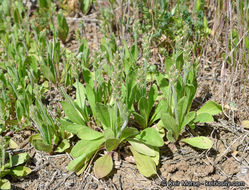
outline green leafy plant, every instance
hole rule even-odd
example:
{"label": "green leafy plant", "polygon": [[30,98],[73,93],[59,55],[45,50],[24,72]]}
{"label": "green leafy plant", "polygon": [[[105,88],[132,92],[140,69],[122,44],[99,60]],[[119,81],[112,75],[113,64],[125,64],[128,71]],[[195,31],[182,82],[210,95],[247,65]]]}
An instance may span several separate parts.
{"label": "green leafy plant", "polygon": [[11,153],[6,152],[6,148],[10,148],[11,149],[16,148],[18,147],[16,143],[12,140],[7,138],[0,137],[0,160],[1,158],[0,167],[0,189],[11,189],[11,185],[9,181],[3,177],[10,175],[16,177],[20,177],[28,175],[30,172],[31,174],[31,169],[25,166],[22,165],[29,160],[29,155],[26,153],[21,153],[14,155],[9,154]]}
{"label": "green leafy plant", "polygon": [[30,141],[34,147],[38,150],[46,152],[51,153],[51,154],[55,152],[59,153],[63,152],[70,147],[69,139],[72,137],[69,133],[66,133],[63,129],[58,127],[55,123],[54,119],[49,115],[47,110],[40,100],[36,100],[36,108],[32,107],[32,117],[33,121],[39,132],[39,133],[36,134],[30,137]]}
{"label": "green leafy plant", "polygon": [[[94,171],[97,177],[101,178],[106,176],[111,172],[113,165],[112,155],[121,145],[127,142],[131,145],[131,149],[138,166],[139,171],[144,175],[148,177],[156,173],[156,170],[146,170],[147,165],[142,162],[140,157],[145,157],[155,169],[158,163],[159,157],[159,151],[158,147],[163,146],[164,143],[158,131],[152,127],[139,132],[136,128],[128,127],[129,113],[125,104],[118,100],[114,101],[107,101],[103,104],[105,93],[100,93],[99,89],[103,88],[101,85],[97,87],[92,86],[94,83],[90,77],[94,75],[86,69],[84,72],[86,80],[85,86],[79,83],[75,83],[76,91],[76,100],[74,101],[70,100],[68,95],[64,95],[67,101],[61,102],[66,116],[61,122],[62,128],[69,132],[78,136],[79,140],[72,149],[70,154],[75,159],[70,162],[67,168],[71,171],[74,171],[78,174],[82,173],[98,152],[106,151],[104,155],[96,160],[94,167]],[[128,79],[126,84],[131,86],[127,88],[123,86],[124,100],[128,105],[132,106],[131,94],[133,86]],[[89,114],[93,116],[95,125],[89,127]],[[89,105],[88,107],[86,101],[88,101]]]}
{"label": "green leafy plant", "polygon": [[69,29],[66,19],[62,13],[60,12],[57,16],[58,27],[57,31],[58,29],[58,35],[60,39],[63,43],[65,43],[69,32]]}
{"label": "green leafy plant", "polygon": [[[149,127],[156,121],[161,118],[160,117],[161,103],[157,104],[158,105],[154,107],[155,103],[158,97],[158,92],[157,87],[156,85],[152,85],[148,93],[148,97],[146,97],[146,93],[138,93],[139,89],[137,89],[137,93],[136,94],[138,97],[138,105],[136,109],[139,111],[135,112],[137,111],[133,111],[133,114],[136,120],[142,128],[146,128]],[[144,92],[145,90],[146,89],[142,90]]]}
{"label": "green leafy plant", "polygon": [[[202,122],[213,122],[213,115],[219,114],[222,111],[221,106],[210,100],[197,111],[190,111],[191,106],[196,92],[197,87],[196,76],[196,70],[195,66],[189,63],[184,63],[183,54],[182,52],[176,56],[175,62],[171,59],[166,59],[165,65],[166,69],[166,76],[160,75],[158,77],[158,84],[163,93],[164,97],[163,104],[164,104],[161,115],[161,119],[167,131],[167,137],[172,143],[178,140],[180,135],[186,126],[193,128],[195,127],[195,123]],[[212,147],[212,142],[206,137],[192,137],[194,138],[182,139],[181,141],[189,144],[196,147],[204,149],[208,149]]]}
{"label": "green leafy plant", "polygon": [[87,14],[92,4],[92,0],[79,0],[80,10],[81,10],[83,14]]}

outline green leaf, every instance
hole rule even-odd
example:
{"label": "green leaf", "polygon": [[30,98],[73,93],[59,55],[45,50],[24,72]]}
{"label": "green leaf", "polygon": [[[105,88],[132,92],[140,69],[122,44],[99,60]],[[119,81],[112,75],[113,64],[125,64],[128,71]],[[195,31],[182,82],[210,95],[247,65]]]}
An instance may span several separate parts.
{"label": "green leaf", "polygon": [[166,57],[165,60],[165,69],[166,73],[169,73],[171,67],[174,63],[170,57]]}
{"label": "green leaf", "polygon": [[180,133],[180,132],[177,125],[175,120],[170,114],[166,113],[162,113],[161,115],[161,119],[164,125],[164,127],[168,130],[168,134],[169,133],[174,137],[174,141],[177,140]]}
{"label": "green leaf", "polygon": [[150,156],[156,156],[155,150],[152,148],[146,145],[141,142],[136,141],[132,140],[128,141],[136,151],[142,154]]}
{"label": "green leaf", "polygon": [[137,167],[140,173],[146,177],[151,177],[153,175],[157,174],[156,169],[156,164],[152,158],[148,156],[144,155],[143,155],[138,152],[132,147],[130,147],[132,153],[136,162]]}
{"label": "green leaf", "polygon": [[62,140],[62,141],[58,146],[55,152],[61,153],[68,149],[70,146],[69,140],[66,139]]}
{"label": "green leaf", "polygon": [[135,119],[138,123],[139,125],[140,123],[141,127],[146,128],[146,124],[147,126],[146,122],[146,118],[143,118],[145,117],[140,114],[135,112],[133,112],[134,117]]}
{"label": "green leaf", "polygon": [[154,148],[156,155],[153,157],[151,157],[157,166],[159,164],[159,160],[160,156],[159,149],[158,147],[154,147]]}
{"label": "green leaf", "polygon": [[211,115],[208,113],[201,113],[197,115],[194,121],[196,123],[200,123],[198,122],[204,123],[204,122],[208,123],[209,122],[213,122],[214,120],[212,116],[213,115]]}
{"label": "green leaf", "polygon": [[29,159],[29,155],[26,153],[19,153],[19,154],[12,156],[12,167],[20,165],[24,163]]}
{"label": "green leaf", "polygon": [[86,166],[86,164],[91,157],[92,157],[96,150],[91,152],[87,154],[85,154],[85,153],[73,160],[72,160],[66,168],[70,171],[74,171],[77,172],[81,170]]}
{"label": "green leaf", "polygon": [[55,78],[55,77],[52,72],[50,68],[48,67],[50,66],[45,65],[45,63],[41,64],[40,65],[40,69],[43,74],[47,80],[48,80],[55,84],[56,83]]}
{"label": "green leaf", "polygon": [[87,154],[91,152],[94,152],[104,143],[105,139],[103,138],[98,138],[100,139],[88,140],[81,140],[77,142],[74,146],[71,151],[71,153],[70,153],[73,158],[76,158],[82,155],[83,154]]}
{"label": "green leaf", "polygon": [[196,147],[202,149],[209,149],[213,146],[213,142],[208,138],[206,137],[200,136],[198,137],[186,138],[181,140],[181,141],[190,145],[194,147]]}
{"label": "green leaf", "polygon": [[180,124],[183,122],[185,113],[186,113],[188,104],[188,100],[186,96],[185,96],[181,98],[177,104],[178,117],[179,123]]}
{"label": "green leaf", "polygon": [[101,103],[96,103],[96,115],[97,117],[106,128],[112,127],[111,126],[111,122],[109,113],[108,108],[107,106]]}
{"label": "green leaf", "polygon": [[178,69],[178,71],[181,71],[184,64],[183,53],[184,52],[180,52],[178,56],[177,54],[176,63],[176,69]]}
{"label": "green leaf", "polygon": [[69,29],[66,19],[63,14],[59,12],[58,16],[57,14],[58,28],[58,35],[60,39],[64,44],[66,40],[68,35]]}
{"label": "green leaf", "polygon": [[16,176],[19,177],[25,176],[31,173],[32,170],[30,168],[23,166],[18,166],[12,169],[11,170],[10,175]]}
{"label": "green leaf", "polygon": [[73,122],[79,124],[83,124],[85,123],[84,120],[83,120],[75,106],[74,106],[71,104],[67,102],[63,102],[61,103],[66,116]]}
{"label": "green leaf", "polygon": [[188,113],[187,114],[184,118],[183,122],[181,126],[181,130],[179,131],[182,131],[186,125],[187,125],[195,119],[196,114],[197,113],[193,111]]}
{"label": "green leaf", "polygon": [[125,128],[122,132],[120,136],[120,140],[122,141],[130,137],[136,136],[139,132],[136,128],[126,127],[128,128]]}
{"label": "green leaf", "polygon": [[0,179],[5,176],[9,174],[11,171],[11,169],[7,169],[11,167],[10,163],[8,163],[3,166],[2,167],[1,169],[0,167],[0,172],[1,170],[0,175]]}
{"label": "green leaf", "polygon": [[108,152],[110,152],[117,148],[120,143],[120,140],[118,139],[107,139],[105,143],[106,148]]}
{"label": "green leaf", "polygon": [[85,140],[92,140],[97,139],[104,136],[103,134],[92,129],[86,126],[81,127],[78,131],[77,134],[77,135],[80,139]]}
{"label": "green leaf", "polygon": [[104,136],[107,141],[107,139],[111,139],[115,138],[114,133],[110,128],[106,128],[104,131]]}
{"label": "green leaf", "polygon": [[197,112],[197,116],[198,115],[202,113],[207,113],[213,116],[214,115],[218,114],[222,112],[222,106],[212,101],[209,101],[203,105]]}
{"label": "green leaf", "polygon": [[7,190],[11,189],[11,185],[9,181],[6,179],[0,179],[0,189],[3,190]]}
{"label": "green leaf", "polygon": [[149,104],[147,98],[143,96],[143,97],[140,98],[139,103],[138,101],[140,115],[142,115],[145,120],[145,122],[144,120],[145,126],[142,127],[145,127],[147,126],[147,118],[149,117],[149,113],[147,112],[149,112],[148,107],[149,109]]}
{"label": "green leaf", "polygon": [[156,129],[152,128],[149,128],[145,129],[141,132],[136,137],[139,141],[151,146],[160,147],[164,145],[164,142],[159,133]]}
{"label": "green leaf", "polygon": [[113,162],[112,158],[110,154],[107,154],[102,157],[101,157],[95,161],[94,168],[93,167],[94,171],[94,172],[97,178],[102,178],[108,175],[112,170],[113,166]]}
{"label": "green leaf", "polygon": [[79,0],[79,2],[80,8],[83,14],[86,14],[90,8],[91,4],[92,4],[92,0]]}
{"label": "green leaf", "polygon": [[82,83],[78,82],[77,82],[73,85],[76,89],[76,102],[82,110],[83,108],[84,110],[85,104],[86,95],[85,97],[86,91]]}
{"label": "green leaf", "polygon": [[60,120],[61,126],[64,130],[73,134],[78,134],[81,129],[86,127],[85,125],[73,123],[72,122],[68,122],[64,120]]}
{"label": "green leaf", "polygon": [[31,136],[30,139],[31,144],[35,147],[34,148],[40,151],[48,152],[48,153],[52,152],[52,145],[46,144],[41,137],[40,134],[38,134]]}

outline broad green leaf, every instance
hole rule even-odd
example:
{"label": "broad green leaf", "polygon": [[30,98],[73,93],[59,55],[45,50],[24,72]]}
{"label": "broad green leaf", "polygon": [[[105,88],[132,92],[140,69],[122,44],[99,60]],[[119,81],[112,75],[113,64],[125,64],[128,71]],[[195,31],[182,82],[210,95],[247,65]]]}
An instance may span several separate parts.
{"label": "broad green leaf", "polygon": [[102,124],[107,128],[111,127],[111,122],[109,113],[108,108],[107,106],[101,103],[96,103],[96,115],[99,121],[101,121]]}
{"label": "broad green leaf", "polygon": [[83,14],[86,14],[90,8],[91,4],[92,4],[92,0],[79,0],[79,2],[80,8]]}
{"label": "broad green leaf", "polygon": [[177,106],[179,124],[181,124],[183,122],[185,113],[186,113],[188,104],[188,100],[186,96],[185,96],[181,98],[178,103]]}
{"label": "broad green leaf", "polygon": [[136,162],[137,167],[140,173],[146,177],[151,177],[153,175],[157,174],[156,169],[156,164],[152,158],[148,156],[141,154],[138,152],[132,147],[130,147],[132,153]]}
{"label": "broad green leaf", "polygon": [[[138,101],[140,115],[142,115],[145,120],[145,124],[147,124],[147,119],[149,115],[148,111],[149,113],[148,107],[149,109],[149,104],[147,98],[143,96],[143,97],[140,98],[139,103]],[[146,127],[145,125],[144,127]]]}
{"label": "broad green leaf", "polygon": [[0,179],[5,176],[9,174],[11,171],[12,170],[8,168],[12,167],[10,165],[10,163],[8,163],[3,166],[2,167],[1,169],[0,167],[1,170],[0,175]]}
{"label": "broad green leaf", "polygon": [[0,179],[0,189],[3,190],[7,190],[11,189],[11,185],[9,181],[6,179]]}
{"label": "broad green leaf", "polygon": [[151,157],[157,166],[159,164],[159,160],[160,156],[159,149],[158,147],[154,147],[154,148],[156,155],[153,157]]}
{"label": "broad green leaf", "polygon": [[152,148],[146,145],[141,142],[131,140],[129,141],[128,141],[136,151],[142,154],[150,156],[156,156],[155,150]]}
{"label": "broad green leaf", "polygon": [[146,128],[146,118],[144,118],[144,116],[135,112],[133,112],[133,114],[135,118],[135,119],[138,123],[139,124],[144,128]]}
{"label": "broad green leaf", "polygon": [[161,113],[163,105],[164,107],[164,102],[162,101],[160,101],[158,105],[157,105],[153,114],[151,118],[150,119],[148,126],[150,126],[156,121],[160,119],[161,115],[160,113]]}
{"label": "broad green leaf", "polygon": [[110,128],[106,128],[104,131],[104,137],[107,141],[107,139],[111,139],[115,138],[114,133]]}
{"label": "broad green leaf", "polygon": [[23,166],[18,166],[12,169],[11,170],[10,174],[15,176],[20,177],[25,176],[31,173],[32,170],[30,168]]}
{"label": "broad green leaf", "polygon": [[111,172],[113,167],[113,163],[112,156],[109,154],[107,154],[102,157],[101,157],[95,161],[94,168],[93,167],[94,173],[95,174],[97,178],[102,178],[106,176]]}
{"label": "broad green leaf", "polygon": [[66,19],[63,14],[59,12],[58,16],[57,14],[58,28],[58,35],[60,39],[63,43],[65,43],[68,35],[69,29]]}
{"label": "broad green leaf", "polygon": [[202,123],[207,122],[205,123],[212,122],[214,121],[213,116],[208,113],[200,113],[199,115],[198,113],[194,121],[196,123],[200,123],[198,122]]}
{"label": "broad green leaf", "polygon": [[87,154],[85,153],[76,158],[77,159],[72,160],[66,168],[70,171],[73,171],[78,172],[84,168],[88,161],[88,159],[90,159],[92,157],[96,150],[94,151],[93,151]]}
{"label": "broad green leaf", "polygon": [[74,123],[61,120],[60,120],[62,125],[61,127],[66,131],[71,133],[74,134],[78,134],[81,129],[86,128],[86,126],[82,124],[78,124]]}
{"label": "broad green leaf", "polygon": [[37,134],[32,136],[31,135],[30,140],[31,144],[35,147],[34,148],[40,151],[48,152],[52,152],[52,145],[47,144],[44,142],[39,134]]}
{"label": "broad green leaf", "polygon": [[78,111],[75,106],[74,106],[68,102],[63,102],[61,103],[66,116],[73,122],[79,124],[83,124],[85,123]]}
{"label": "broad green leaf", "polygon": [[55,152],[61,153],[68,149],[70,146],[69,140],[66,139],[62,140],[62,141],[58,146]]}
{"label": "broad green leaf", "polygon": [[149,93],[148,94],[148,109],[147,113],[149,117],[150,111],[151,113],[152,108],[154,105],[155,100],[157,99],[158,93],[156,85],[154,83],[150,89]]}
{"label": "broad green leaf", "polygon": [[170,57],[166,57],[165,60],[164,64],[165,62],[165,69],[166,73],[169,73],[171,67],[174,63]]}
{"label": "broad green leaf", "polygon": [[103,134],[94,130],[89,127],[85,126],[82,127],[78,130],[77,135],[80,139],[85,140],[92,140],[97,139],[104,136],[103,135]]}
{"label": "broad green leaf", "polygon": [[20,165],[24,163],[29,159],[29,155],[26,153],[19,153],[19,154],[12,156],[12,167]]}
{"label": "broad green leaf", "polygon": [[190,145],[194,147],[196,147],[202,149],[209,149],[213,146],[213,142],[208,138],[206,137],[200,136],[198,137],[186,138],[181,140],[181,141]]}
{"label": "broad green leaf", "polygon": [[139,132],[136,128],[126,127],[128,128],[125,128],[122,132],[120,136],[120,140],[122,141],[130,137],[136,136]]}
{"label": "broad green leaf", "polygon": [[106,148],[108,152],[110,152],[117,148],[119,146],[120,142],[120,140],[118,139],[107,139],[105,143]]}
{"label": "broad green leaf", "polygon": [[[94,91],[92,86],[88,83],[86,83],[86,89],[85,87],[86,91],[86,95],[90,106],[93,114],[94,118],[96,118],[96,99]],[[89,79],[89,82],[93,81]]]}
{"label": "broad green leaf", "polygon": [[187,125],[195,119],[196,114],[197,113],[193,111],[188,113],[187,114],[184,118],[183,122],[181,126],[181,130],[179,131],[182,131],[186,125]]}
{"label": "broad green leaf", "polygon": [[156,129],[152,128],[147,128],[140,132],[141,133],[136,136],[136,137],[139,141],[151,146],[159,147],[163,146],[164,142],[159,133]]}
{"label": "broad green leaf", "polygon": [[168,130],[166,136],[168,140],[172,142],[176,142],[176,140],[173,136],[173,134],[172,130]]}
{"label": "broad green leaf", "polygon": [[46,66],[44,62],[43,64],[40,64],[40,69],[43,74],[47,80],[48,80],[55,84],[56,83],[55,78],[55,77],[50,69],[47,65]]}
{"label": "broad green leaf", "polygon": [[222,112],[222,108],[221,105],[218,104],[212,101],[209,101],[203,105],[197,112],[197,116],[198,115],[202,113],[207,113],[213,116],[214,115],[218,114]]}
{"label": "broad green leaf", "polygon": [[177,54],[176,63],[176,69],[178,69],[178,71],[181,71],[184,64],[183,53],[184,52],[180,52],[178,56]]}
{"label": "broad green leaf", "polygon": [[86,155],[91,152],[95,152],[104,142],[105,141],[104,138],[98,138],[100,139],[88,140],[81,140],[77,142],[74,146],[71,151],[71,153],[70,153],[73,158],[76,158],[82,155],[82,154],[86,154]]}
{"label": "broad green leaf", "polygon": [[168,130],[168,134],[170,132],[173,136],[175,141],[176,140],[177,140],[180,133],[180,132],[177,125],[175,120],[170,114],[166,113],[162,113],[161,115],[161,119],[164,125],[164,127]]}
{"label": "broad green leaf", "polygon": [[76,102],[82,110],[83,108],[84,110],[85,104],[86,95],[85,97],[86,91],[82,83],[78,82],[77,82],[73,85],[76,89]]}

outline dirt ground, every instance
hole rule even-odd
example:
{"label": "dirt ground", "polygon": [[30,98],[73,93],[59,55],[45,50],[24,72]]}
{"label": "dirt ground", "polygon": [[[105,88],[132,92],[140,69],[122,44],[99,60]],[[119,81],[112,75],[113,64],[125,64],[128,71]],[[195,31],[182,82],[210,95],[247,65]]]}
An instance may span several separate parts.
{"label": "dirt ground", "polygon": [[[15,190],[61,190],[68,189],[72,190],[95,189],[101,190],[108,189],[118,190],[139,189],[212,189],[216,190],[221,189],[247,189],[249,186],[249,153],[248,149],[249,135],[249,130],[242,128],[239,124],[240,119],[246,119],[248,112],[244,108],[248,110],[249,101],[247,96],[243,97],[245,107],[236,113],[234,117],[229,117],[232,115],[217,117],[215,122],[198,126],[191,133],[202,135],[212,138],[214,145],[211,150],[201,151],[190,147],[182,143],[176,145],[166,142],[166,145],[161,149],[160,162],[161,163],[158,167],[158,176],[148,179],[142,176],[131,159],[115,156],[115,168],[110,176],[104,179],[96,179],[90,167],[84,173],[79,176],[66,170],[66,167],[71,160],[69,154],[50,155],[35,150],[30,143],[26,143],[32,131],[23,131],[14,137],[19,144],[23,146],[22,150],[26,152],[30,153],[31,158],[27,165],[34,171],[30,175],[19,179],[10,179]],[[215,46],[206,49],[208,49],[201,62],[200,73],[198,80],[199,87],[196,99],[197,104],[204,103],[208,98],[222,103],[221,95],[222,91],[221,78],[221,61],[215,53]],[[75,30],[80,26],[79,22],[83,21],[85,28],[85,36],[92,52],[98,49],[102,35],[99,27],[97,14],[93,13],[87,16],[88,19],[77,18],[76,16],[67,18],[70,28],[70,36],[68,42],[64,45],[73,52],[77,52],[79,46],[75,38]],[[48,96],[48,105],[52,107],[58,106],[58,102],[61,98],[58,93],[52,92],[53,96]],[[228,71],[227,76],[226,85],[228,84],[230,79]],[[215,61],[210,58],[217,57]],[[226,112],[231,114],[231,109]],[[182,135],[186,137],[189,133]]]}

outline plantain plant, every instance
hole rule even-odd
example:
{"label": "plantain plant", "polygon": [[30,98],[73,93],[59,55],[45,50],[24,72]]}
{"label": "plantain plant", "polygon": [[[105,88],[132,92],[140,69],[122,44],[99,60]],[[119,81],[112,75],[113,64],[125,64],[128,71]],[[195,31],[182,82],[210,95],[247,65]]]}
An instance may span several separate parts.
{"label": "plantain plant", "polygon": [[38,150],[50,153],[51,154],[55,152],[59,153],[63,152],[70,147],[69,139],[73,136],[70,134],[65,132],[62,128],[58,127],[58,126],[54,120],[40,100],[36,100],[36,107],[32,107],[32,119],[34,123],[38,130],[38,133],[30,137],[30,141],[34,147]]}
{"label": "plantain plant", "polygon": [[[193,129],[195,128],[195,123],[204,122],[213,122],[213,116],[222,112],[221,106],[210,100],[197,111],[190,111],[193,100],[196,93],[197,86],[196,77],[196,66],[189,63],[184,63],[183,52],[174,57],[176,57],[175,61],[171,58],[166,59],[165,63],[166,73],[165,75],[159,74],[157,78],[157,82],[162,92],[164,97],[163,102],[163,108],[161,114],[161,119],[167,132],[167,138],[172,142],[176,142],[186,126],[188,126]],[[212,147],[212,142],[208,137],[199,136],[201,137],[196,137],[181,139],[181,141],[191,145],[192,146],[203,149],[208,149]]]}

